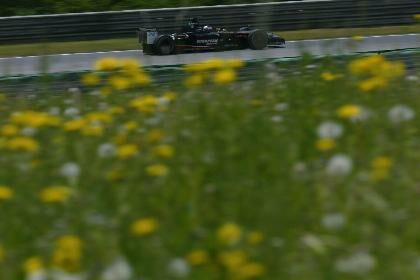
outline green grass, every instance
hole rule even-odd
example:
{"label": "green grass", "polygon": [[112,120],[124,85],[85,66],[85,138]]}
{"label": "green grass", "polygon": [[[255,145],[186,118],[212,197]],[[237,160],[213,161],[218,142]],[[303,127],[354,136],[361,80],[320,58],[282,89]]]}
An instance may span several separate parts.
{"label": "green grass", "polygon": [[[418,279],[418,264],[420,253],[418,213],[420,143],[419,116],[396,124],[388,118],[390,110],[400,103],[420,114],[419,81],[410,81],[400,78],[391,81],[386,88],[370,93],[357,90],[358,78],[349,74],[345,65],[327,59],[318,64],[307,58],[291,75],[276,80],[275,75],[283,66],[259,69],[261,76],[257,81],[220,86],[209,83],[196,89],[187,89],[180,83],[163,88],[157,85],[114,92],[106,96],[99,95],[91,88],[75,93],[7,96],[0,102],[0,125],[13,124],[29,138],[39,142],[38,152],[22,152],[26,145],[13,146],[3,127],[1,133],[0,185],[8,186],[16,192],[10,200],[0,198],[0,243],[5,253],[0,258],[0,279],[23,279],[22,263],[29,257],[38,256],[44,260],[45,269],[50,269],[56,246],[54,242],[59,236],[71,234],[79,237],[83,243],[81,259],[70,252],[76,247],[64,250],[65,266],[94,280],[119,256],[123,256],[132,268],[136,279],[177,279],[177,275],[184,279],[233,279],[245,269],[243,265],[256,262],[264,267],[265,273],[256,279],[413,279]],[[316,148],[318,127],[325,122],[333,122],[342,129],[334,148],[325,152]],[[65,202],[48,204],[40,201],[39,192],[48,186],[67,185],[72,195]],[[129,231],[133,221],[152,216],[160,226],[148,236],[135,236]],[[184,272],[181,260],[190,251],[200,249],[208,253],[208,262]],[[247,259],[230,272],[221,262],[219,255],[236,249],[247,255]],[[339,118],[337,108],[354,103],[368,113],[368,117],[355,120]],[[16,112],[28,111],[52,112],[61,119],[50,125],[42,125],[45,117],[16,118]],[[386,156],[393,164],[383,170],[382,180],[373,180],[371,161],[380,156]],[[342,155],[354,162],[351,168],[341,173],[328,171],[332,157]],[[232,230],[232,244],[220,242],[217,231],[227,223],[235,223],[242,233],[238,236]],[[174,101],[148,99],[138,103],[140,112],[130,105],[132,100],[147,95],[162,97],[169,89],[178,95]],[[123,160],[111,151],[126,144],[135,144],[140,150]],[[92,123],[72,132],[64,130],[65,124],[80,116]],[[80,167],[80,175],[67,177],[59,171],[69,161]],[[167,175],[154,177],[147,172],[148,166],[160,163],[168,168]],[[163,157],[156,154],[156,146],[167,144],[175,150],[174,156]],[[259,231],[265,238],[253,246],[246,241],[251,231]],[[338,80],[325,82],[319,76],[326,71],[342,75]],[[93,126],[104,130],[89,136],[87,128]],[[175,260],[182,265],[174,272],[170,264]],[[159,130],[162,137],[150,138]]]}
{"label": "green grass", "polygon": [[[85,52],[104,51],[119,50],[136,49],[140,47],[135,37],[130,38],[74,42],[62,42],[40,43],[29,44],[7,45],[0,45],[0,57],[36,55],[48,54],[67,53]],[[368,28],[325,29],[320,29],[296,31],[289,31],[279,32],[279,34],[288,40],[295,40],[310,39],[327,38],[360,36],[393,34],[416,33],[420,32],[420,25],[409,25],[407,26],[395,26]]]}

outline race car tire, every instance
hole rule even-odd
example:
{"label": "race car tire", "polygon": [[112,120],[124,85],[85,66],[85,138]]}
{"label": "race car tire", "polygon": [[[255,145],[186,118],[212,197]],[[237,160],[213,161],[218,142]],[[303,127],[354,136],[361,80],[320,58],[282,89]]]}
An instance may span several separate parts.
{"label": "race car tire", "polygon": [[267,46],[268,42],[268,33],[262,30],[257,29],[252,31],[251,31],[248,36],[248,43],[250,48],[255,50],[259,50],[263,49]]}
{"label": "race car tire", "polygon": [[173,39],[168,35],[160,35],[154,42],[154,50],[156,54],[161,55],[168,55],[174,53],[175,47],[175,43]]}

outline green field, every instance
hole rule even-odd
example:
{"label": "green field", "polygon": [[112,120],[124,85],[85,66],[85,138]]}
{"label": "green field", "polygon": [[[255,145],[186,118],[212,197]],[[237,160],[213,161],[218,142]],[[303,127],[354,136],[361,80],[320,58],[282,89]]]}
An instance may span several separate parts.
{"label": "green field", "polygon": [[[140,47],[134,33],[132,38],[102,40],[74,42],[56,42],[10,45],[0,45],[0,57],[36,55],[65,53],[87,52],[137,49]],[[296,31],[290,31],[278,32],[278,34],[289,40],[317,39],[324,38],[350,37],[357,36],[382,35],[395,34],[420,33],[420,25],[408,25],[406,26],[392,26],[369,28],[326,29],[320,29]]]}
{"label": "green field", "polygon": [[420,134],[418,127],[420,103],[418,74],[405,72],[402,64],[375,56],[339,63],[327,58],[319,63],[307,58],[289,75],[281,75],[282,65],[268,65],[259,71],[260,77],[255,81],[237,82],[237,69],[246,66],[239,60],[223,61],[215,60],[187,67],[185,78],[176,83],[163,86],[153,85],[148,74],[132,61],[101,60],[96,66],[99,72],[83,76],[85,88],[63,94],[13,95],[2,94],[0,105],[0,279],[84,279],[88,280],[171,279],[268,279],[418,279],[420,268],[419,182]]}

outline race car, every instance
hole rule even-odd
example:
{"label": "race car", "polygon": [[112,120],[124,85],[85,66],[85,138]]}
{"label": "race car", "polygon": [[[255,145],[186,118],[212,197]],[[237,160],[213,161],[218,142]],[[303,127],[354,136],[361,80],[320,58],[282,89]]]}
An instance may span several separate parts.
{"label": "race car", "polygon": [[189,20],[188,24],[183,28],[182,32],[167,34],[160,34],[156,28],[139,28],[138,33],[139,42],[142,46],[144,53],[152,55],[168,55],[186,52],[203,51],[217,51],[241,49],[249,49],[260,50],[269,47],[281,47],[285,45],[285,39],[274,34],[260,29],[255,29],[248,26],[240,28],[238,31],[229,31],[225,28],[216,28],[206,25],[202,25],[196,17]]}

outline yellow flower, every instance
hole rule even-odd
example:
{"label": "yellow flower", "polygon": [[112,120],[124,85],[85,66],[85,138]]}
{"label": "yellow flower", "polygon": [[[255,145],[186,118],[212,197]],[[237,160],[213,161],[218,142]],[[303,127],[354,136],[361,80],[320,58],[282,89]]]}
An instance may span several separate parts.
{"label": "yellow flower", "polygon": [[42,189],[39,195],[41,201],[45,203],[61,203],[66,202],[69,198],[71,194],[71,190],[67,187],[63,186],[51,186],[53,187],[49,187]]}
{"label": "yellow flower", "polygon": [[120,59],[119,63],[123,70],[129,73],[139,71],[139,70],[141,66],[138,60],[130,58],[122,58],[124,59]]}
{"label": "yellow flower", "polygon": [[370,176],[373,181],[380,181],[384,180],[389,177],[389,171],[392,166],[393,162],[391,161],[393,160],[388,157],[384,156],[379,156],[371,161],[371,166],[372,170],[371,171]]}
{"label": "yellow flower", "polygon": [[60,118],[48,114],[43,112],[29,111],[25,111],[21,112],[14,112],[10,118],[10,122],[11,124],[20,125],[27,127],[38,128],[38,127],[47,126],[55,126],[60,124]]}
{"label": "yellow flower", "polygon": [[352,74],[358,75],[365,74],[369,74],[380,65],[385,62],[385,58],[381,55],[373,55],[375,56],[362,57],[364,58],[357,59],[353,61],[349,64],[349,69]]}
{"label": "yellow flower", "polygon": [[77,119],[65,122],[63,125],[64,129],[67,131],[75,131],[80,130],[85,126],[87,125],[87,121],[85,119],[81,118],[79,119]]}
{"label": "yellow flower", "polygon": [[110,117],[111,121],[112,120],[112,116],[109,115],[116,115],[123,114],[125,111],[126,110],[122,107],[118,106],[113,106],[107,111],[109,112],[107,112]]}
{"label": "yellow flower", "polygon": [[157,143],[162,140],[162,139],[164,135],[162,131],[158,129],[152,129],[147,133],[146,137],[148,141],[148,142],[153,143],[151,144]]}
{"label": "yellow flower", "polygon": [[146,169],[147,174],[151,176],[158,177],[167,175],[169,171],[167,166],[162,164],[152,164],[154,165],[149,165]]}
{"label": "yellow flower", "polygon": [[247,243],[251,245],[256,245],[260,243],[264,240],[264,236],[261,232],[255,231],[251,232],[250,232],[247,237]]}
{"label": "yellow flower", "polygon": [[137,122],[133,121],[129,121],[129,122],[124,123],[124,128],[128,131],[132,131],[138,128],[138,126]]}
{"label": "yellow flower", "polygon": [[39,147],[39,145],[37,141],[29,137],[14,137],[16,138],[11,138],[6,144],[7,148],[13,151],[23,151],[34,152],[38,151]]}
{"label": "yellow flower", "polygon": [[323,151],[328,151],[333,149],[336,147],[336,143],[334,139],[328,138],[321,138],[316,142],[316,146],[318,150]]}
{"label": "yellow flower", "polygon": [[219,256],[219,260],[223,266],[224,266],[229,270],[234,270],[245,264],[248,258],[247,254],[243,251],[239,250],[234,250],[232,251],[222,252]]}
{"label": "yellow flower", "polygon": [[176,93],[172,91],[170,91],[166,92],[163,96],[163,98],[167,99],[165,100],[174,101],[176,99],[177,95]]}
{"label": "yellow flower", "polygon": [[6,252],[3,246],[0,244],[0,264],[3,262],[6,256]]}
{"label": "yellow flower", "polygon": [[112,115],[108,112],[92,112],[85,115],[86,122],[96,124],[99,123],[111,123],[112,121]]}
{"label": "yellow flower", "polygon": [[89,73],[82,76],[82,83],[87,86],[94,86],[100,83],[100,77],[97,75],[93,73]]}
{"label": "yellow flower", "polygon": [[9,187],[5,186],[0,186],[0,201],[3,201],[12,199],[14,195],[14,191]]}
{"label": "yellow flower", "polygon": [[420,14],[415,14],[414,17],[414,19],[420,20]]}
{"label": "yellow flower", "polygon": [[229,59],[225,61],[225,67],[230,68],[240,68],[244,66],[245,64],[245,62],[243,60],[234,58],[233,59]]}
{"label": "yellow flower", "polygon": [[104,128],[102,126],[98,125],[88,125],[90,126],[86,126],[82,129],[81,133],[86,136],[101,136],[103,134]]}
{"label": "yellow flower", "polygon": [[379,156],[372,160],[371,164],[372,168],[381,169],[387,169],[391,167],[393,163],[392,159],[388,157],[384,156]]}
{"label": "yellow flower", "polygon": [[124,90],[128,89],[130,87],[131,83],[129,79],[123,76],[113,76],[109,78],[108,82],[109,84],[113,89],[121,91]]}
{"label": "yellow flower", "polygon": [[131,233],[134,235],[141,236],[145,236],[153,234],[158,228],[160,226],[155,218],[148,217],[150,218],[145,218],[139,219],[133,222],[131,226]]}
{"label": "yellow flower", "polygon": [[53,254],[53,264],[57,267],[62,269],[68,272],[77,272],[80,268],[80,264],[82,253],[82,248],[83,244],[80,238],[76,236],[70,235],[66,235],[59,238],[56,242]]}
{"label": "yellow flower", "polygon": [[360,41],[364,39],[364,37],[359,35],[356,35],[351,38],[356,41]]}
{"label": "yellow flower", "polygon": [[44,269],[44,264],[42,258],[37,256],[35,256],[27,259],[23,264],[23,270],[28,274],[29,274],[41,271]]}
{"label": "yellow flower", "polygon": [[366,92],[370,92],[375,90],[382,89],[386,88],[388,84],[387,80],[381,77],[373,77],[368,79],[367,79],[360,82],[358,86],[360,90]]}
{"label": "yellow flower", "polygon": [[138,146],[134,144],[124,144],[118,147],[117,148],[116,154],[118,158],[123,159],[125,159],[133,156],[137,154],[139,150]]}
{"label": "yellow flower", "polygon": [[237,275],[239,279],[248,279],[260,277],[265,273],[265,268],[262,264],[255,262],[250,262],[240,266],[237,270]]}
{"label": "yellow flower", "polygon": [[208,253],[206,251],[202,250],[195,250],[190,252],[189,252],[186,257],[186,260],[192,265],[201,265],[207,263],[209,259]]}
{"label": "yellow flower", "polygon": [[347,105],[341,106],[337,111],[337,115],[341,118],[350,119],[358,117],[361,113],[361,109],[359,106],[351,104],[349,104]]}
{"label": "yellow flower", "polygon": [[129,103],[130,106],[135,108],[139,111],[145,113],[152,113],[156,111],[157,107],[159,104],[159,100],[155,96],[149,95],[145,95],[132,100]]}
{"label": "yellow flower", "polygon": [[225,62],[223,59],[217,58],[213,58],[215,59],[211,59],[204,61],[187,65],[184,68],[185,71],[190,72],[202,72],[217,69],[223,68],[225,66]]}
{"label": "yellow flower", "polygon": [[339,74],[335,74],[328,71],[321,73],[321,78],[325,81],[332,81],[336,80],[343,77]]}
{"label": "yellow flower", "polygon": [[96,62],[94,66],[95,70],[102,71],[111,71],[116,70],[119,66],[119,62],[116,58],[110,57],[106,57],[98,60]]}
{"label": "yellow flower", "polygon": [[192,88],[201,86],[204,83],[205,79],[204,75],[200,74],[193,74],[186,79],[184,83],[187,88]]}
{"label": "yellow flower", "polygon": [[15,125],[7,124],[1,127],[1,134],[4,136],[16,136],[14,135],[18,134],[18,129]]}
{"label": "yellow flower", "polygon": [[242,232],[241,233],[241,228],[237,225],[233,223],[226,223],[220,227],[217,231],[217,236],[219,240],[223,243],[231,245],[236,243],[240,240]]}
{"label": "yellow flower", "polygon": [[236,80],[236,73],[234,70],[230,69],[226,69],[218,71],[217,71],[214,76],[214,82],[221,85],[230,83]]}
{"label": "yellow flower", "polygon": [[163,145],[156,146],[153,150],[153,153],[157,156],[165,158],[169,158],[173,157],[174,153],[174,149],[171,146],[163,144]]}
{"label": "yellow flower", "polygon": [[152,80],[149,75],[148,75],[144,73],[138,73],[132,77],[133,83],[135,83],[137,85],[147,85],[151,83],[152,81]]}

